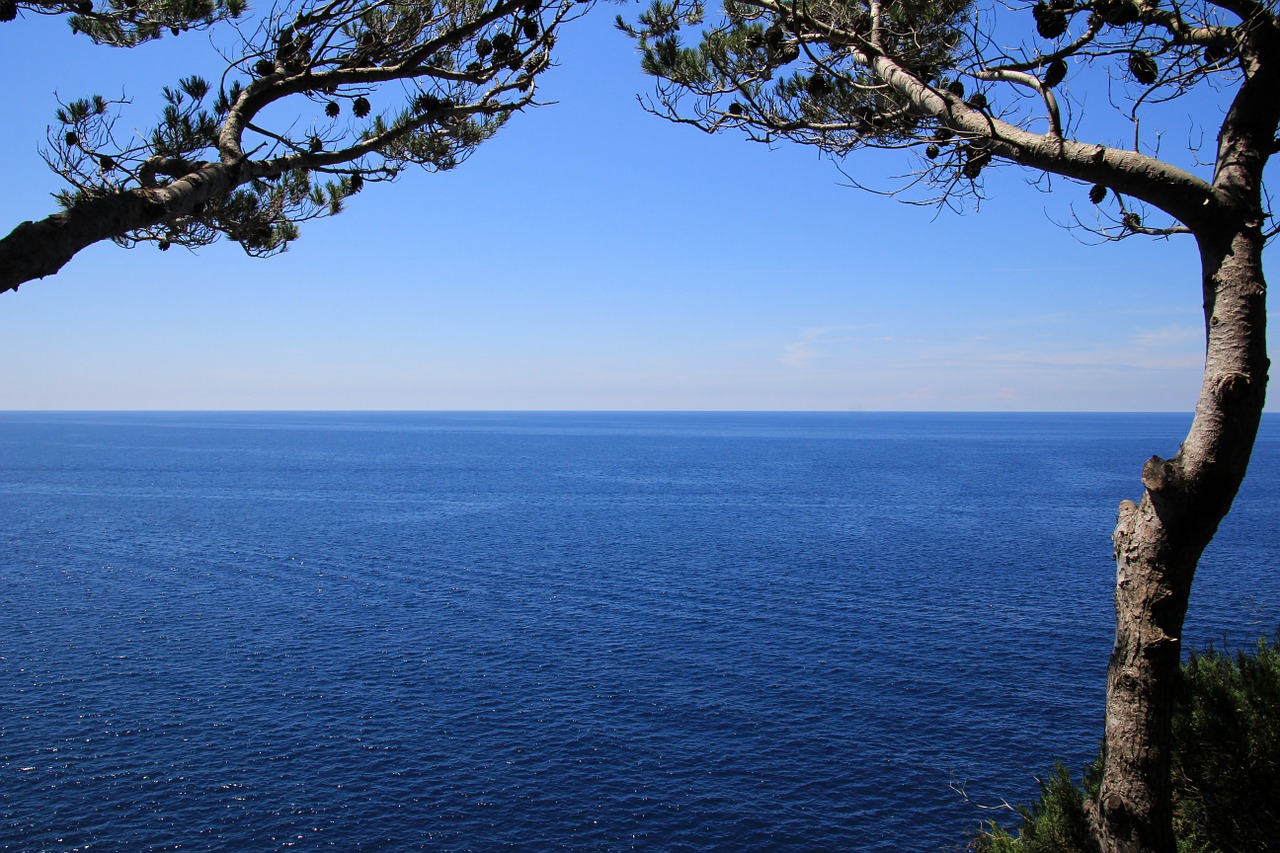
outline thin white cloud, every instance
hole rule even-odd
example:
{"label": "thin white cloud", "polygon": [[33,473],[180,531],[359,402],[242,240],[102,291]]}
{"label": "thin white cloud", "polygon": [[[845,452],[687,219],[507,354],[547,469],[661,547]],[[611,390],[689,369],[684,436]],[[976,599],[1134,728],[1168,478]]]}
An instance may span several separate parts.
{"label": "thin white cloud", "polygon": [[1136,329],[1125,339],[1112,344],[1101,341],[1088,345],[1057,340],[1057,346],[1046,340],[1041,349],[1003,348],[998,337],[971,337],[957,340],[948,346],[933,346],[921,350],[910,360],[916,364],[948,364],[954,367],[965,365],[975,369],[984,365],[991,366],[1035,368],[1125,370],[1200,370],[1203,366],[1203,331],[1195,325],[1174,324],[1154,329]]}
{"label": "thin white cloud", "polygon": [[783,351],[779,358],[780,363],[793,367],[803,367],[821,355],[820,346],[850,341],[849,337],[832,337],[832,335],[866,327],[854,325],[831,325],[833,326],[811,327],[801,329],[798,339],[784,346]]}
{"label": "thin white cloud", "polygon": [[1168,326],[1155,330],[1139,332],[1135,337],[1135,344],[1140,347],[1147,348],[1173,348],[1182,349],[1195,346],[1203,340],[1203,328],[1179,324]]}
{"label": "thin white cloud", "polygon": [[1197,369],[1203,366],[1203,356],[1191,354],[1168,354],[1156,356],[1127,349],[1102,349],[1070,353],[1050,354],[1038,354],[1013,352],[995,353],[985,356],[976,355],[970,358],[975,363],[982,363],[1036,367],[1124,369],[1135,368],[1168,370]]}

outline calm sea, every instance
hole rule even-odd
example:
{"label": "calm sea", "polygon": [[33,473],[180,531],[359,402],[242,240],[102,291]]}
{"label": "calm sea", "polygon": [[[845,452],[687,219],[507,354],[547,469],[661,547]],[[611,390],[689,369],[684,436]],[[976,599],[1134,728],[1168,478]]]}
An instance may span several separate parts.
{"label": "calm sea", "polygon": [[[1111,632],[1111,529],[1118,501],[1136,497],[1142,461],[1175,452],[1189,419],[1181,415],[0,413],[0,848],[5,850],[932,851],[963,846],[967,829],[987,817],[948,786],[962,786],[979,803],[1027,799],[1056,758],[1078,769],[1096,750]],[[1200,568],[1186,641],[1243,645],[1280,623],[1280,420],[1266,420],[1248,482]]]}

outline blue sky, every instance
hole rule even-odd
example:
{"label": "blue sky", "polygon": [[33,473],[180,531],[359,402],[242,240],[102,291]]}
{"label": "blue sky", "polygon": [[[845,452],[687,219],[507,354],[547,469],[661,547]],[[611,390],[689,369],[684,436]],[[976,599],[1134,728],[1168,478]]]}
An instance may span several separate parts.
{"label": "blue sky", "polygon": [[[898,203],[850,188],[836,167],[811,149],[765,147],[668,124],[641,112],[634,95],[649,90],[629,42],[610,27],[616,8],[605,4],[564,32],[559,67],[545,77],[541,95],[558,103],[517,117],[458,171],[443,175],[411,174],[395,185],[370,187],[337,218],[308,223],[288,254],[254,261],[233,245],[166,252],[101,245],[81,253],[59,275],[0,296],[0,409],[660,409],[803,410],[1192,410],[1198,392],[1203,350],[1197,256],[1189,239],[1088,246],[1056,224],[1087,204],[1085,188],[1061,182],[1049,195],[1026,184],[1026,175],[1011,167],[987,178],[991,199],[966,216]],[[60,96],[135,96],[121,124],[146,128],[153,113],[145,101],[180,74],[210,70],[206,36],[189,35],[133,51],[111,51],[71,37],[60,20],[30,19],[0,26],[6,98],[1,228],[49,214],[57,182],[36,151]],[[844,168],[868,184],[886,187],[912,164],[907,157],[870,154],[848,158]]]}

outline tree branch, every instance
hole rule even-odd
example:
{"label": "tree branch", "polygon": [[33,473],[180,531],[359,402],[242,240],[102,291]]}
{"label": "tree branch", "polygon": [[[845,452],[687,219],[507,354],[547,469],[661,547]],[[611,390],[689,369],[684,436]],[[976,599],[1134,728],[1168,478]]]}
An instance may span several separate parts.
{"label": "tree branch", "polygon": [[1027,87],[1038,93],[1044,101],[1050,120],[1050,136],[1061,139],[1062,133],[1062,125],[1057,100],[1051,88],[1044,86],[1039,78],[1027,73],[1008,69],[981,69],[972,73],[975,78],[984,80],[1006,82]]}
{"label": "tree branch", "polygon": [[154,225],[174,216],[188,213],[199,204],[228,189],[233,185],[233,170],[221,164],[208,163],[165,187],[156,189],[132,189],[77,203],[73,207],[36,222],[24,222],[0,241],[0,292],[15,290],[24,282],[57,273],[76,253],[94,243]]}

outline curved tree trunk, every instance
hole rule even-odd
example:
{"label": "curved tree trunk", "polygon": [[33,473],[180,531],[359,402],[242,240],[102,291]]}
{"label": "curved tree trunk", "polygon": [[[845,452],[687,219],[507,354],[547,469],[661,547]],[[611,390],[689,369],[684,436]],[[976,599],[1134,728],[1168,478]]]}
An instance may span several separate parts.
{"label": "curved tree trunk", "polygon": [[20,224],[8,235],[0,239],[0,291],[17,290],[20,284],[56,273],[80,250],[99,241],[125,235],[134,229],[151,225],[163,219],[164,208],[150,202],[141,191],[132,191],[89,201],[35,222],[28,221]]}
{"label": "curved tree trunk", "polygon": [[17,289],[22,283],[57,273],[78,251],[103,240],[125,237],[131,232],[186,214],[198,205],[246,180],[246,169],[201,162],[166,186],[153,189],[131,189],[77,203],[70,208],[35,222],[23,222],[0,240],[0,293]]}
{"label": "curved tree trunk", "polygon": [[1264,404],[1268,365],[1265,342],[1265,285],[1261,263],[1262,235],[1256,224],[1242,223],[1236,228],[1197,234],[1202,261],[1207,348],[1204,379],[1192,428],[1177,454],[1170,461],[1153,456],[1143,468],[1144,494],[1139,504],[1122,502],[1114,535],[1117,576],[1115,592],[1116,636],[1108,671],[1103,776],[1097,807],[1098,833],[1103,853],[1173,853],[1170,765],[1172,691],[1181,658],[1181,633],[1197,562],[1231,505],[1245,475]]}

